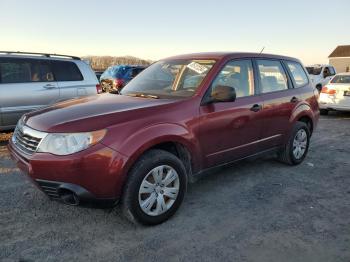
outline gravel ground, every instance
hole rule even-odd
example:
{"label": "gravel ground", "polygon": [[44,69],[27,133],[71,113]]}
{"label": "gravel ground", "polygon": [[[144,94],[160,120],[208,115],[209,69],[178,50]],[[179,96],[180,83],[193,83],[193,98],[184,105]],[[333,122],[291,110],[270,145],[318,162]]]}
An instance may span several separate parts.
{"label": "gravel ground", "polygon": [[211,174],[190,185],[184,203],[173,218],[164,224],[153,227],[136,226],[131,224],[121,216],[119,208],[109,209],[97,209],[67,206],[59,203],[50,201],[27,181],[10,159],[3,141],[0,147],[0,260],[5,261],[160,261],[344,261],[350,261],[350,114],[333,114],[321,118],[318,128],[314,134],[308,156],[301,165],[294,167],[285,166],[268,157],[263,159],[244,161],[216,173]]}

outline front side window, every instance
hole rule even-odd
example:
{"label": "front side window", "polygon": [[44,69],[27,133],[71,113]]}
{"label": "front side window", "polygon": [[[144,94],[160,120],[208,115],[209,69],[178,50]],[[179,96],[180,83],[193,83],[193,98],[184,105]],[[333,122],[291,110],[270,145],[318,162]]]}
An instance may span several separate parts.
{"label": "front side window", "polygon": [[261,92],[263,93],[267,93],[279,91],[288,89],[288,83],[287,76],[284,70],[280,61],[270,60],[257,60],[258,69],[259,71],[259,75],[261,86]]}
{"label": "front side window", "polygon": [[236,60],[228,63],[224,67],[217,76],[213,82],[211,92],[215,91],[215,88],[222,86],[229,86],[234,88],[236,92],[236,98],[249,96],[254,94],[254,81],[253,68],[251,60]]}
{"label": "front side window", "polygon": [[79,69],[76,64],[72,62],[60,61],[53,61],[52,64],[54,72],[55,77],[57,81],[82,81],[83,77]]}
{"label": "front side window", "polygon": [[308,78],[301,64],[294,62],[287,61],[286,63],[292,75],[292,79],[293,78],[296,85],[296,87],[301,87],[306,85],[307,83],[308,85]]}
{"label": "front side window", "polygon": [[332,76],[336,74],[335,69],[333,67],[329,67],[330,73]]}
{"label": "front side window", "polygon": [[152,96],[155,98],[184,98],[193,96],[204,78],[216,62],[213,60],[167,60],[163,61],[159,61],[153,64],[139,74],[122,89],[121,95],[140,96]]}

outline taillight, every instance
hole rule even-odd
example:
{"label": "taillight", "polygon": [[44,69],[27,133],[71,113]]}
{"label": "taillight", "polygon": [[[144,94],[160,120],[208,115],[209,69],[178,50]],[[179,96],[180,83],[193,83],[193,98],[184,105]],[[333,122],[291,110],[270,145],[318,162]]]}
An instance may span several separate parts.
{"label": "taillight", "polygon": [[326,86],[324,86],[321,91],[321,93],[324,93],[329,95],[333,95],[337,93],[338,92],[334,89],[329,88]]}
{"label": "taillight", "polygon": [[120,88],[124,86],[124,80],[122,79],[116,79],[115,78],[114,83],[117,88]]}
{"label": "taillight", "polygon": [[103,91],[100,84],[96,84],[96,88],[97,94],[101,94]]}

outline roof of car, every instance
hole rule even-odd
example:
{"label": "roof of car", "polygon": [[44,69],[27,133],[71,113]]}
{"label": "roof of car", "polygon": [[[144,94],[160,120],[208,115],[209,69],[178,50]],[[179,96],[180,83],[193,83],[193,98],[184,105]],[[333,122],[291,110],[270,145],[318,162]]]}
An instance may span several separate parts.
{"label": "roof of car", "polygon": [[108,68],[116,68],[120,67],[131,68],[144,68],[147,66],[139,65],[113,65]]}
{"label": "roof of car", "polygon": [[163,60],[176,59],[212,59],[217,60],[225,58],[243,58],[243,57],[247,58],[251,58],[255,57],[264,58],[283,59],[288,60],[299,61],[298,59],[286,56],[277,55],[271,54],[260,53],[240,52],[205,52],[201,53],[196,53],[179,55],[166,58]]}
{"label": "roof of car", "polygon": [[81,60],[80,57],[68,55],[57,54],[41,53],[31,52],[11,51],[0,51],[0,55],[1,57],[18,58],[25,58],[40,59],[59,60],[68,60],[66,59],[73,60]]}
{"label": "roof of car", "polygon": [[350,75],[350,72],[344,72],[342,73],[338,73],[335,75]]}
{"label": "roof of car", "polygon": [[321,67],[330,66],[332,65],[326,64],[314,64],[312,65],[308,65],[305,67]]}

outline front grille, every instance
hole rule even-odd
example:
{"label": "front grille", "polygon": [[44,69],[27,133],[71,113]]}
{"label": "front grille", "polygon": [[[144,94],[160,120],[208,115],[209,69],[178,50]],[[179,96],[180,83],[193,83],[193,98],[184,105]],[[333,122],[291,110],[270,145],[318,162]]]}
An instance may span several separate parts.
{"label": "front grille", "polygon": [[46,135],[46,133],[41,132],[19,124],[16,128],[12,139],[13,143],[17,146],[18,149],[25,153],[30,155],[37,151],[39,144],[41,141]]}
{"label": "front grille", "polygon": [[39,180],[36,180],[36,181],[42,190],[47,194],[49,198],[56,200],[60,200],[59,194],[58,191],[59,183],[52,182]]}

